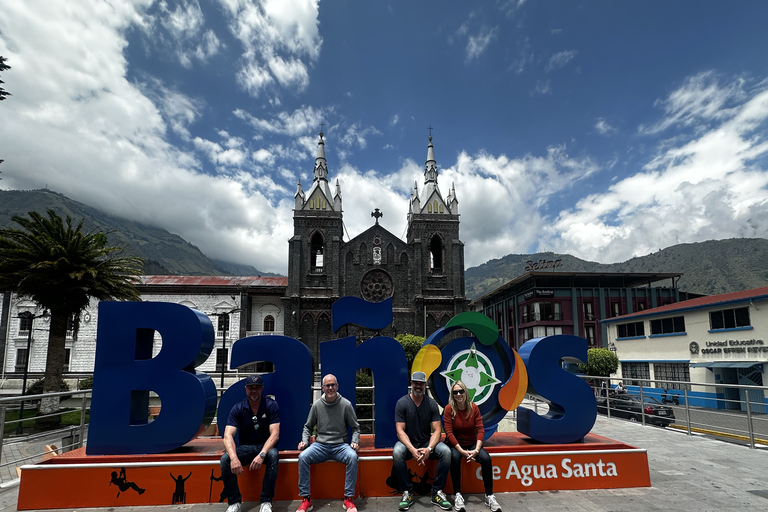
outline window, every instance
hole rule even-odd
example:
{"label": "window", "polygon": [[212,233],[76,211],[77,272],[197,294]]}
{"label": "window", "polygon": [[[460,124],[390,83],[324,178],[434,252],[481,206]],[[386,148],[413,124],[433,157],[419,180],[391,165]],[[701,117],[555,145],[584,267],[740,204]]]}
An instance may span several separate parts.
{"label": "window", "polygon": [[621,363],[623,381],[625,385],[634,385],[639,386],[647,384],[632,379],[650,379],[649,363],[645,362],[639,363]]}
{"label": "window", "polygon": [[750,320],[749,309],[748,307],[743,307],[741,308],[736,308],[710,312],[710,322],[711,330],[728,329],[742,328],[751,326]]}
{"label": "window", "polygon": [[562,326],[535,326],[523,330],[523,334],[524,342],[534,338],[540,338],[545,336],[549,336],[553,335],[562,334]]}
{"label": "window", "polygon": [[28,336],[30,330],[32,326],[32,320],[31,315],[23,314],[25,315],[20,317],[19,330],[19,336]]}
{"label": "window", "polygon": [[16,372],[23,372],[25,371],[28,359],[28,353],[26,348],[22,349],[17,349],[15,369]]}
{"label": "window", "polygon": [[217,348],[216,353],[216,371],[218,372],[227,371],[228,349]]}
{"label": "window", "polygon": [[661,335],[681,333],[686,333],[685,324],[683,315],[677,317],[673,317],[661,319],[651,320],[651,335]]}
{"label": "window", "polygon": [[218,315],[218,332],[220,337],[222,337],[224,332],[229,330],[229,324],[230,326],[229,318],[229,315]]}
{"label": "window", "polygon": [[561,305],[559,302],[535,302],[537,303],[527,304],[523,306],[523,323],[531,321],[558,321],[562,320]]}
{"label": "window", "polygon": [[612,301],[611,304],[611,315],[612,317],[616,317],[621,315],[621,311],[620,304],[618,301]]}
{"label": "window", "polygon": [[74,325],[75,321],[74,320],[74,316],[68,318],[67,325],[67,330],[66,334],[67,338],[73,338],[74,334]]}
{"label": "window", "polygon": [[647,305],[645,301],[640,301],[637,303],[637,307],[638,311],[643,311],[647,309]]}
{"label": "window", "polygon": [[622,324],[617,326],[618,332],[618,338],[627,338],[645,336],[644,331],[644,322],[632,322],[634,323]]}
{"label": "window", "polygon": [[594,314],[593,311],[593,306],[592,302],[583,302],[583,306],[584,318],[586,320],[595,320]]}
{"label": "window", "polygon": [[443,261],[442,246],[442,241],[439,235],[435,234],[431,239],[429,248],[430,252],[430,256],[431,268],[433,274],[441,274],[442,272]]}
{"label": "window", "polygon": [[[670,381],[677,381],[685,383],[690,382],[689,363],[654,363],[654,368],[655,378],[659,380]],[[684,384],[658,383],[657,386],[663,389],[678,389],[682,390],[688,388],[689,386]]]}
{"label": "window", "polygon": [[268,315],[264,318],[263,329],[263,330],[267,332],[271,332],[275,330],[275,320],[273,316],[269,315]]}
{"label": "window", "polygon": [[588,341],[588,345],[592,346],[596,344],[595,326],[593,325],[585,325],[585,337]]}
{"label": "window", "polygon": [[323,247],[324,243],[321,233],[316,232],[311,236],[310,249],[310,268],[312,272],[323,272],[324,259],[323,257],[324,253]]}
{"label": "window", "polygon": [[69,370],[71,359],[71,348],[65,348],[65,359],[63,367],[63,372],[69,372]]}

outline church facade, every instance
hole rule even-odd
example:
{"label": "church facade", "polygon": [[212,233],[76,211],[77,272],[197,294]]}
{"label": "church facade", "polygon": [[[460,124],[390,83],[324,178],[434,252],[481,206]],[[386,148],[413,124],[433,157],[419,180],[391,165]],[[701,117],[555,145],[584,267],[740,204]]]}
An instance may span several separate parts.
{"label": "church facade", "polygon": [[345,242],[341,187],[337,179],[332,189],[329,183],[324,140],[321,132],[315,164],[313,183],[308,191],[304,192],[300,182],[295,195],[294,233],[289,242],[288,282],[284,298],[285,320],[285,334],[299,339],[310,348],[316,366],[319,361],[319,342],[348,335],[356,335],[363,338],[376,334],[364,330],[332,332],[331,306],[339,297],[354,296],[376,302],[392,297],[395,322],[377,334],[392,336],[407,333],[425,336],[447,323],[450,318],[468,309],[464,283],[464,248],[459,236],[458,200],[453,185],[447,197],[443,196],[438,185],[438,172],[431,135],[429,141],[422,188],[415,183],[409,203],[406,240],[401,240],[378,223],[382,214],[377,208],[371,213],[373,226]]}

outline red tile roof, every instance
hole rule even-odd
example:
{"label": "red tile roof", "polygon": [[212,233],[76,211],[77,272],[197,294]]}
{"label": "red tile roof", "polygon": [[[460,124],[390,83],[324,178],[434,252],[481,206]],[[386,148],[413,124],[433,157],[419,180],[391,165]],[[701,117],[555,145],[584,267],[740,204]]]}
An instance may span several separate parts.
{"label": "red tile roof", "polygon": [[288,277],[234,276],[185,276],[163,275],[146,275],[138,277],[142,285],[169,286],[212,286],[253,287],[286,287],[288,282]]}
{"label": "red tile roof", "polygon": [[752,299],[761,298],[768,298],[768,286],[754,289],[696,298],[662,306],[629,314],[602,320],[603,323],[649,315],[656,315],[683,310],[696,309],[723,303],[743,302]]}

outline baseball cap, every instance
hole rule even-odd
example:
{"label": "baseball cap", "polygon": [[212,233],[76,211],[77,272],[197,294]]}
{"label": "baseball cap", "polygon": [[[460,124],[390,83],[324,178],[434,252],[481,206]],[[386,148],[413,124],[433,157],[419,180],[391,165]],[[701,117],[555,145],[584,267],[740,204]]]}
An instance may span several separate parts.
{"label": "baseball cap", "polygon": [[414,382],[426,382],[426,376],[425,372],[417,371],[418,372],[413,372],[411,380]]}
{"label": "baseball cap", "polygon": [[248,386],[263,386],[263,381],[261,376],[259,375],[250,375],[246,378],[246,382],[245,385]]}

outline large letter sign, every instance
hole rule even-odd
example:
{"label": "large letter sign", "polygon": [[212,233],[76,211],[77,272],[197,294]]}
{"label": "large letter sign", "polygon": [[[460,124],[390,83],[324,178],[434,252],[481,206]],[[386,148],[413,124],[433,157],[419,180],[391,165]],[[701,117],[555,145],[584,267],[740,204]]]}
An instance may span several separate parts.
{"label": "large letter sign", "polygon": [[[216,407],[216,390],[211,378],[195,369],[208,358],[213,348],[214,330],[207,315],[178,304],[151,302],[100,302],[90,428],[86,453],[90,455],[156,453],[178,448],[203,431],[212,420]],[[498,333],[497,325],[487,316],[475,312],[459,314],[427,339],[413,361],[412,370],[426,372],[432,396],[445,406],[451,386],[460,379],[469,387],[469,399],[479,406],[486,429],[486,439],[495,433],[498,422],[511,410],[518,409],[518,430],[541,443],[567,443],[581,440],[595,424],[596,404],[591,388],[584,380],[560,368],[563,357],[587,361],[587,340],[567,334],[530,340],[516,353]],[[407,361],[403,347],[391,337],[374,337],[358,345],[354,336],[319,343],[323,374],[334,373],[340,382],[340,392],[355,404],[356,370],[369,367],[375,376],[375,447],[392,447],[396,441],[394,418],[395,403],[408,389]],[[313,368],[310,350],[297,339],[277,335],[244,337],[233,344],[230,364],[233,368],[259,361],[273,362],[276,372],[263,375],[266,394],[274,395],[280,406],[281,430],[278,449],[295,449],[312,399]],[[350,323],[377,331],[393,323],[392,299],[373,304],[355,297],[344,297],[332,305],[334,333]],[[218,423],[222,431],[232,407],[245,398],[243,379],[225,391],[218,406]],[[518,408],[527,390],[549,402],[549,413],[541,416],[526,408]],[[149,392],[155,392],[161,398],[161,412],[153,422],[148,421]],[[158,354],[152,356],[155,333],[161,334],[162,346]],[[447,336],[457,330],[469,331],[471,336],[457,337]]]}
{"label": "large letter sign", "polygon": [[555,335],[528,341],[520,349],[520,354],[529,372],[529,393],[540,397],[549,402],[549,412],[542,416],[529,409],[518,408],[518,431],[527,435],[540,442],[558,444],[579,441],[589,432],[595,423],[597,411],[594,393],[586,381],[562,369],[560,360],[568,356],[586,363],[587,357],[587,340],[571,335]]}
{"label": "large letter sign", "polygon": [[[86,453],[90,455],[156,453],[175,449],[205,430],[211,424],[216,408],[216,389],[210,377],[194,370],[210,356],[214,340],[213,328],[209,318],[202,313],[177,304],[144,302],[100,302],[89,434]],[[148,422],[149,391],[157,393],[161,400],[161,412],[153,422]],[[162,347],[156,357],[151,357],[155,330],[162,336]]]}

